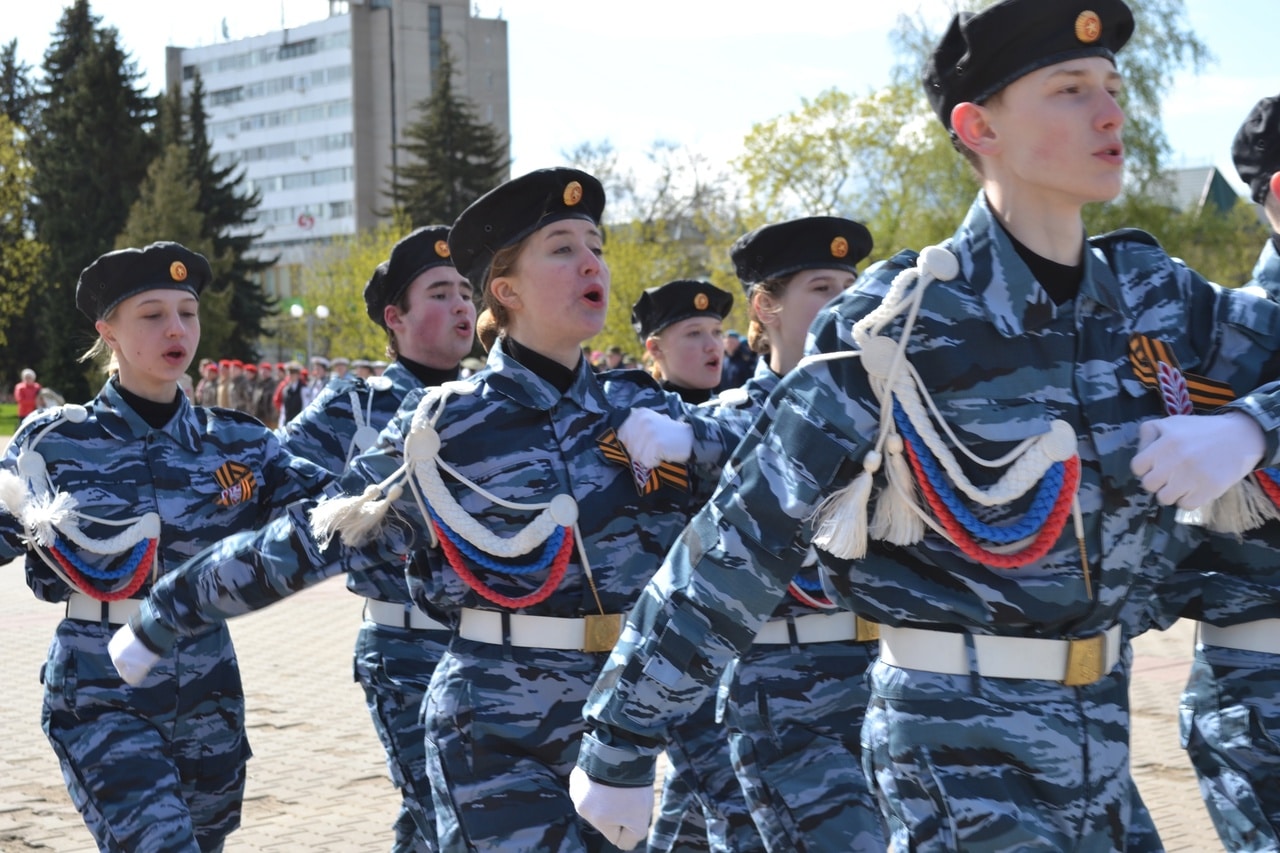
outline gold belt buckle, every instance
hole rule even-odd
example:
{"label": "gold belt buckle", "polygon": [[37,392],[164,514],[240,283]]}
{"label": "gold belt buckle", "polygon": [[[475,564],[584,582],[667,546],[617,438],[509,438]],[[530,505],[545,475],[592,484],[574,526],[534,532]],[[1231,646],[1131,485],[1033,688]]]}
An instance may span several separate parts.
{"label": "gold belt buckle", "polygon": [[1087,638],[1074,638],[1069,640],[1066,670],[1062,683],[1068,686],[1081,686],[1091,684],[1099,680],[1104,674],[1106,633],[1101,633]]}
{"label": "gold belt buckle", "polygon": [[880,640],[880,628],[879,624],[859,616],[855,616],[855,642],[867,642]]}
{"label": "gold belt buckle", "polygon": [[585,616],[585,626],[583,652],[608,652],[612,650],[620,636],[623,623],[623,614],[593,614]]}

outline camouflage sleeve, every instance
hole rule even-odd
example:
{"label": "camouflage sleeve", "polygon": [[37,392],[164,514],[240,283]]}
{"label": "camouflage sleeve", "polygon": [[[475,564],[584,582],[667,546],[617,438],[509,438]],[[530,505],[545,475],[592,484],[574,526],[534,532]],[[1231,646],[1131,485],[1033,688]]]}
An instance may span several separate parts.
{"label": "camouflage sleeve", "polygon": [[814,399],[815,392],[837,400],[825,370],[789,375],[731,459],[713,498],[694,518],[632,610],[625,630],[584,707],[589,729],[581,747],[579,765],[592,777],[611,784],[638,786],[652,780],[654,758],[664,742],[667,728],[688,716],[706,699],[729,661],[746,650],[783,595],[809,544],[809,519],[818,504],[850,469],[849,460],[863,451],[830,425],[826,406]]}
{"label": "camouflage sleeve", "polygon": [[1189,336],[1201,354],[1203,361],[1194,372],[1227,381],[1238,394],[1237,399],[1223,408],[1240,410],[1254,418],[1264,431],[1266,443],[1263,467],[1280,464],[1280,307],[1280,305],[1255,293],[1221,287],[1208,282],[1197,273],[1179,265],[1178,274],[1186,276],[1187,310],[1190,325]]}
{"label": "camouflage sleeve", "polygon": [[691,466],[702,491],[701,500],[705,500],[710,494],[731,454],[739,444],[751,422],[751,418],[745,415],[734,417],[718,417],[715,409],[686,403],[675,393],[665,392],[668,416],[690,424],[694,436]]}
{"label": "camouflage sleeve", "polygon": [[1277,251],[1274,237],[1267,240],[1252,273],[1251,284],[1263,290],[1271,300],[1280,302],[1280,255]]}
{"label": "camouflage sleeve", "polygon": [[337,387],[328,387],[280,430],[283,445],[290,453],[311,460],[335,474],[341,474],[346,467],[349,446],[355,431],[355,422],[350,400],[352,389],[348,383]]}
{"label": "camouflage sleeve", "polygon": [[[394,510],[371,541],[359,546],[347,546],[337,537],[320,544],[313,534],[309,514],[323,496],[341,494],[333,477],[327,471],[300,457],[290,455],[277,445],[273,463],[267,469],[275,482],[277,502],[289,495],[294,499],[260,530],[227,537],[162,577],[149,593],[134,626],[135,633],[159,652],[171,647],[177,636],[196,635],[215,622],[263,608],[338,573],[362,570],[403,559],[413,536]],[[353,483],[352,488],[358,494],[364,486]],[[393,468],[399,463],[391,459],[385,466]],[[360,474],[348,471],[348,479]]]}

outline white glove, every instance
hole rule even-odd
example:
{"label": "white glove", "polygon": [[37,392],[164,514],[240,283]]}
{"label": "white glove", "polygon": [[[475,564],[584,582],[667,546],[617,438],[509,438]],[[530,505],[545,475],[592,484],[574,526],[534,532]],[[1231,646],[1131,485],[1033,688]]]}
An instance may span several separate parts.
{"label": "white glove", "polygon": [[113,636],[108,645],[108,649],[111,659],[122,679],[132,687],[140,684],[160,657],[138,639],[130,625],[125,624]]}
{"label": "white glove", "polygon": [[663,461],[684,463],[688,461],[693,451],[693,430],[691,426],[650,409],[635,408],[617,431],[617,436],[635,462],[648,469],[652,469]]}
{"label": "white glove", "polygon": [[652,786],[632,787],[616,787],[592,780],[582,769],[575,767],[569,777],[570,798],[580,816],[604,835],[607,841],[624,850],[631,850],[646,840],[654,806],[654,792]]}
{"label": "white glove", "polygon": [[1204,506],[1219,497],[1257,467],[1265,451],[1265,439],[1260,425],[1248,415],[1234,411],[1219,415],[1177,415],[1142,423],[1139,435],[1139,451],[1131,462],[1131,469],[1146,490],[1156,495],[1159,502],[1189,510]]}

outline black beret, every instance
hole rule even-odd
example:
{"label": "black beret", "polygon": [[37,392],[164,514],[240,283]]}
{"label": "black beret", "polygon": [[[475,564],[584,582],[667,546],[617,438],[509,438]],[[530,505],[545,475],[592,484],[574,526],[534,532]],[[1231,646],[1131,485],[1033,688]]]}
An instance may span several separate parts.
{"label": "black beret", "polygon": [[448,243],[449,227],[442,224],[418,228],[397,242],[390,254],[388,261],[379,264],[364,288],[364,298],[368,315],[376,324],[385,328],[384,309],[387,305],[394,304],[414,280],[428,269],[443,265],[454,266]]}
{"label": "black beret", "polygon": [[77,308],[93,321],[103,318],[120,302],[136,294],[153,289],[170,289],[183,290],[197,296],[212,279],[212,271],[205,257],[175,242],[155,242],[141,249],[129,248],[106,253],[98,258],[81,272],[75,294]]}
{"label": "black beret", "polygon": [[1233,160],[1241,180],[1249,185],[1252,200],[1259,205],[1265,202],[1271,176],[1280,169],[1280,95],[1261,99],[1253,108],[1235,136],[1232,148]]}
{"label": "black beret", "polygon": [[731,311],[734,299],[732,294],[719,288],[707,281],[699,280],[679,279],[644,291],[633,307],[631,318],[633,328],[642,340],[677,322],[694,317],[709,316],[723,319]]}
{"label": "black beret", "polygon": [[452,226],[448,242],[456,266],[477,288],[482,286],[490,263],[496,252],[514,244],[546,225],[563,219],[576,218],[587,220],[599,225],[605,202],[605,193],[599,181],[588,173],[570,168],[549,168],[535,171],[509,181],[488,192],[465,209]]}
{"label": "black beret", "polygon": [[924,83],[927,97],[945,127],[951,128],[951,110],[961,102],[980,103],[1032,71],[1067,60],[1100,55],[1111,60],[1131,37],[1135,25],[1129,7],[1121,0],[1003,0],[977,13],[960,11],[952,19],[948,29],[925,64]]}
{"label": "black beret", "polygon": [[730,254],[738,278],[747,286],[770,279],[780,278],[805,269],[834,269],[856,273],[856,264],[868,256],[873,246],[872,236],[866,227],[855,221],[839,217],[821,216],[803,218],[764,226],[738,238],[731,247]]}

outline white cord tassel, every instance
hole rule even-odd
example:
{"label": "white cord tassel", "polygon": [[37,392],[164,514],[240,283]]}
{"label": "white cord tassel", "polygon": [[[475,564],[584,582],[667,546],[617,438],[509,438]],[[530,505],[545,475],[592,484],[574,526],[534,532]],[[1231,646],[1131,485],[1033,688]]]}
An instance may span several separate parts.
{"label": "white cord tassel", "polygon": [[361,495],[326,499],[318,504],[309,514],[312,532],[321,547],[327,547],[333,536],[338,533],[344,545],[357,548],[369,542],[381,527],[391,506],[402,495],[403,487],[395,481],[403,471],[403,467],[384,483],[369,485]]}
{"label": "white cord tassel", "polygon": [[6,470],[0,470],[0,507],[15,517],[21,517],[22,508],[26,498],[26,491],[23,481],[18,475]]}
{"label": "white cord tassel", "polygon": [[[1238,535],[1261,526],[1268,520],[1280,518],[1280,512],[1252,477],[1247,477],[1214,501],[1198,509],[1185,513],[1189,523],[1198,523],[1215,532]],[[1184,512],[1178,512],[1180,522],[1184,517]]]}
{"label": "white cord tassel", "polygon": [[[34,497],[29,500],[22,514],[23,523],[30,535],[39,546],[52,548],[59,528],[75,528],[69,522],[76,516],[77,503],[74,497],[67,493],[59,492],[51,496],[47,495]],[[113,553],[104,549],[96,553]]]}
{"label": "white cord tassel", "polygon": [[888,460],[886,471],[887,485],[878,496],[876,510],[871,529],[872,538],[900,545],[911,545],[920,541],[924,534],[924,525],[920,517],[917,489],[909,464],[901,436],[894,431],[885,443]]}
{"label": "white cord tassel", "polygon": [[858,559],[865,556],[868,543],[867,510],[874,474],[880,468],[880,453],[871,449],[864,458],[862,470],[849,485],[835,492],[824,500],[813,514],[816,532],[812,542],[815,546],[837,557],[844,559]]}

